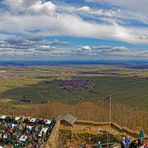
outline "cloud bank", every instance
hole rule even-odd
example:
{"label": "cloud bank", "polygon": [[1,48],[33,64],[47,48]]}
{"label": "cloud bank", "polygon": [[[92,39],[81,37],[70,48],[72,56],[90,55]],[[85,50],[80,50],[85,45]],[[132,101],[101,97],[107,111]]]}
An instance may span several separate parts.
{"label": "cloud bank", "polygon": [[[125,0],[90,0],[80,1],[78,5],[73,3],[67,3],[67,1],[47,0],[3,0],[0,4],[6,7],[4,8],[0,7],[0,38],[1,40],[0,45],[0,49],[1,55],[6,54],[21,54],[28,55],[43,54],[47,55],[47,52],[51,54],[48,55],[58,55],[58,51],[62,54],[66,54],[65,51],[72,55],[77,53],[73,52],[75,47],[76,52],[78,48],[79,49],[78,53],[81,55],[89,53],[91,55],[98,55],[98,53],[103,55],[111,53],[115,55],[119,54],[124,55],[134,53],[129,50],[125,50],[126,47],[117,46],[110,51],[110,48],[104,47],[106,48],[99,47],[99,49],[93,48],[89,45],[85,45],[81,46],[80,44],[70,46],[69,42],[65,40],[61,41],[55,38],[51,42],[46,38],[56,36],[67,36],[79,38],[89,38],[101,40],[107,40],[119,42],[123,42],[126,44],[139,45],[137,46],[143,45],[148,46],[148,18],[147,7],[148,3],[147,0],[141,0],[139,5],[139,0],[133,0],[129,1]],[[144,50],[140,48],[140,54],[144,56],[143,50],[145,54],[145,48]],[[110,7],[108,8],[99,6],[98,4],[103,4]],[[101,49],[103,52],[99,53]],[[115,50],[116,54],[112,51]]]}

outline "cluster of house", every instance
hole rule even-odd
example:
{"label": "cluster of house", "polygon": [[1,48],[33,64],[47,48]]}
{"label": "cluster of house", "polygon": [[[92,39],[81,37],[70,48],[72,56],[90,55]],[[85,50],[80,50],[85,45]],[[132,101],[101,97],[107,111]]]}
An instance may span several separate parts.
{"label": "cluster of house", "polygon": [[41,147],[45,145],[49,137],[56,122],[55,119],[50,119],[52,120],[47,119],[43,119],[24,117],[23,115],[23,117],[5,116],[4,115],[0,117],[0,147],[12,147],[16,148],[27,147]]}
{"label": "cluster of house", "polygon": [[87,89],[91,87],[90,81],[88,80],[73,79],[68,80],[64,80],[60,79],[59,80],[55,79],[57,80],[54,80],[57,85],[69,91],[82,90],[83,90]]}

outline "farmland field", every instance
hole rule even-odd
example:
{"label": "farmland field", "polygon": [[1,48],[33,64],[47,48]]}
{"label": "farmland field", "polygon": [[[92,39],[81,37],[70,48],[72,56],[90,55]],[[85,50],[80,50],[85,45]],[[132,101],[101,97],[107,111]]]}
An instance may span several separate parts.
{"label": "farmland field", "polygon": [[[33,103],[31,104],[40,103],[44,103],[50,100],[62,101],[62,102],[70,104],[75,104],[81,101],[86,100],[92,101],[103,100],[107,98],[111,94],[113,102],[126,104],[143,110],[148,110],[148,90],[147,92],[148,84],[148,70],[141,70],[135,69],[125,68],[118,66],[90,65],[92,66],[41,66],[43,67],[38,66],[30,67],[32,66],[26,67],[0,67],[0,70],[5,72],[0,73],[0,98],[3,100],[12,101],[13,104],[22,104]],[[77,80],[89,81],[93,87],[88,89],[76,90],[75,89],[70,91],[56,84],[55,80],[60,80],[58,79],[67,80]]]}

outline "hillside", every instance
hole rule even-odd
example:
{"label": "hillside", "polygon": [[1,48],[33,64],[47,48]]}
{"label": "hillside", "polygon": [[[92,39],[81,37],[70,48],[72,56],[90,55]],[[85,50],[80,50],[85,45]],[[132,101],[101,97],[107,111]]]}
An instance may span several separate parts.
{"label": "hillside", "polygon": [[[28,105],[12,105],[11,103],[7,103],[1,102],[0,105],[1,105],[0,112],[1,114],[16,115],[21,115],[37,117],[53,118],[54,117],[56,118],[57,116],[65,114],[70,113],[74,115],[80,119],[86,120],[101,121],[109,121],[109,111],[108,106],[109,106],[108,102],[94,102],[96,103],[90,102],[82,102],[75,105],[70,105],[64,104],[60,102],[49,101],[49,102],[44,104]],[[136,130],[140,130],[138,129],[143,128],[146,133],[148,134],[148,112],[140,111],[126,105],[117,104],[113,104],[112,109],[112,121],[117,123],[123,126],[126,126],[130,128]]]}

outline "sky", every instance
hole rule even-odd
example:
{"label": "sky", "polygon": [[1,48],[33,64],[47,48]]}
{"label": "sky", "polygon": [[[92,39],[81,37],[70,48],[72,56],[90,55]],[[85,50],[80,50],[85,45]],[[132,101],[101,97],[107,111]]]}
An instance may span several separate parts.
{"label": "sky", "polygon": [[141,60],[148,59],[148,8],[147,10],[148,0],[49,0],[0,0],[0,60],[106,60],[143,59]]}

